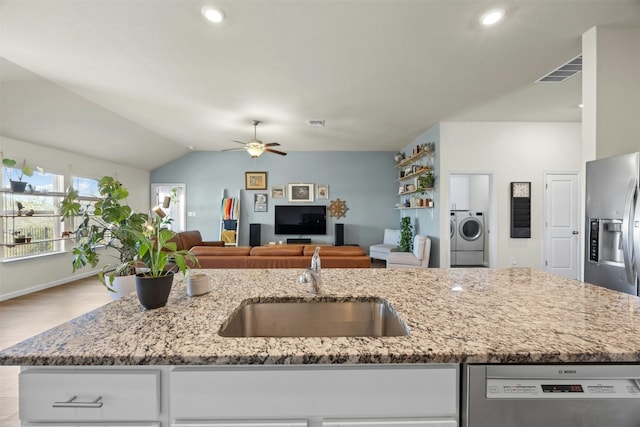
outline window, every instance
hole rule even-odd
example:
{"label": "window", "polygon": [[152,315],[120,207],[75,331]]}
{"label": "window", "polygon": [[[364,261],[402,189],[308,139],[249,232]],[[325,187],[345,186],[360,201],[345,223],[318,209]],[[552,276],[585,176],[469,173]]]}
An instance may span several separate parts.
{"label": "window", "polygon": [[[9,190],[9,184],[5,182],[2,194],[2,233],[3,255],[5,259],[11,259],[58,252],[63,250],[62,226],[59,215],[59,204],[62,198],[63,176],[49,173],[35,173],[34,175],[25,179],[29,185],[24,193],[14,193]],[[5,175],[7,171],[2,170]]]}

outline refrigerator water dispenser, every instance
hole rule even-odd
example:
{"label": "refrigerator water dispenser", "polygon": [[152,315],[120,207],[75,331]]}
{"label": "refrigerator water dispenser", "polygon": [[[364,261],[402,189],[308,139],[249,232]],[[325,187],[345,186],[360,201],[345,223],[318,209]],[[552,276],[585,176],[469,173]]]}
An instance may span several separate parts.
{"label": "refrigerator water dispenser", "polygon": [[590,219],[590,247],[589,260],[593,262],[616,264],[624,264],[622,241],[622,220],[616,219]]}

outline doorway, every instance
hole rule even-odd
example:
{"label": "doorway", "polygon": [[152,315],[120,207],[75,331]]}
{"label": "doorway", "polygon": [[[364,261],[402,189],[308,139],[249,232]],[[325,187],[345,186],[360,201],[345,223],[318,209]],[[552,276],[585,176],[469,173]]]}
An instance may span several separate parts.
{"label": "doorway", "polygon": [[579,280],[580,250],[580,218],[579,195],[579,181],[577,172],[565,172],[557,173],[545,172],[544,219],[544,227],[543,262],[545,271],[565,277]]}
{"label": "doorway", "polygon": [[186,231],[186,199],[185,201],[186,188],[185,184],[151,184],[151,206],[161,206],[162,208],[172,221],[170,223],[169,228],[176,232]]}
{"label": "doorway", "polygon": [[[495,173],[491,171],[452,171],[449,175],[449,210],[446,217],[450,219],[449,248],[449,266],[453,267],[467,265],[481,265],[487,267],[495,267],[497,263],[497,245],[496,236],[493,232],[497,227],[497,203],[495,195]],[[462,242],[464,247],[458,247],[457,242],[460,232],[457,228],[459,220],[463,221],[462,225],[469,222],[468,216],[476,220],[482,218],[483,241],[481,258],[477,253],[468,251],[470,249],[476,252],[477,248],[468,247],[468,241]],[[462,255],[462,259],[458,259],[459,251]],[[477,255],[470,258],[469,255]]]}

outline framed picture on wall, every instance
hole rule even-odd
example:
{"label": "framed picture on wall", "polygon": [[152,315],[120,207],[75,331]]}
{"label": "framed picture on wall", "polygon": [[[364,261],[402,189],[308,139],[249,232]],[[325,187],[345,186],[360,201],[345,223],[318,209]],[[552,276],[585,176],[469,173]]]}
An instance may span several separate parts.
{"label": "framed picture on wall", "polygon": [[266,193],[258,193],[254,195],[254,212],[267,212],[268,203],[267,202],[268,198],[268,194]]}
{"label": "framed picture on wall", "polygon": [[328,185],[323,185],[325,184],[319,185],[321,184],[317,185],[317,199],[319,200],[324,199],[328,199],[329,197],[329,190]]}
{"label": "framed picture on wall", "polygon": [[245,190],[267,190],[267,172],[245,172]]}
{"label": "framed picture on wall", "polygon": [[284,186],[272,186],[271,189],[271,197],[274,199],[281,198],[285,198],[285,194],[286,194]]}
{"label": "framed picture on wall", "polygon": [[304,184],[288,184],[288,198],[289,202],[314,202],[314,184]]}

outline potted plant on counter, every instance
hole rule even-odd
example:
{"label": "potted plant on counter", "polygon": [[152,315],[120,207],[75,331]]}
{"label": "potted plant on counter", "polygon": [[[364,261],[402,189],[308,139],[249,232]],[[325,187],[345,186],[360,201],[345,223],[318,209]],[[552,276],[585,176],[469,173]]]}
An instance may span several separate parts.
{"label": "potted plant on counter", "polygon": [[[72,264],[74,272],[88,265],[94,267],[100,262],[100,255],[106,253],[104,248],[113,248],[117,253],[118,265],[128,264],[135,259],[137,252],[137,242],[131,232],[133,230],[143,231],[148,221],[148,215],[135,212],[126,203],[129,192],[118,180],[105,175],[98,183],[98,188],[100,196],[97,200],[88,201],[83,205],[78,192],[72,186],[68,188],[61,204],[61,212],[63,220],[80,215],[82,219],[74,233],[75,239]],[[117,299],[135,290],[135,267],[118,269],[113,264],[109,264],[99,271],[99,278],[101,282],[110,292],[112,299]]]}
{"label": "potted plant on counter", "polygon": [[179,271],[186,275],[189,266],[198,265],[197,258],[187,250],[177,250],[177,244],[172,239],[176,233],[167,228],[171,220],[165,216],[156,215],[148,224],[143,231],[136,229],[127,230],[136,241],[137,254],[134,260],[120,265],[116,270],[127,269],[133,266],[137,267],[140,273],[136,274],[136,290],[141,305],[147,309],[159,308],[166,304],[172,287],[174,273]]}

